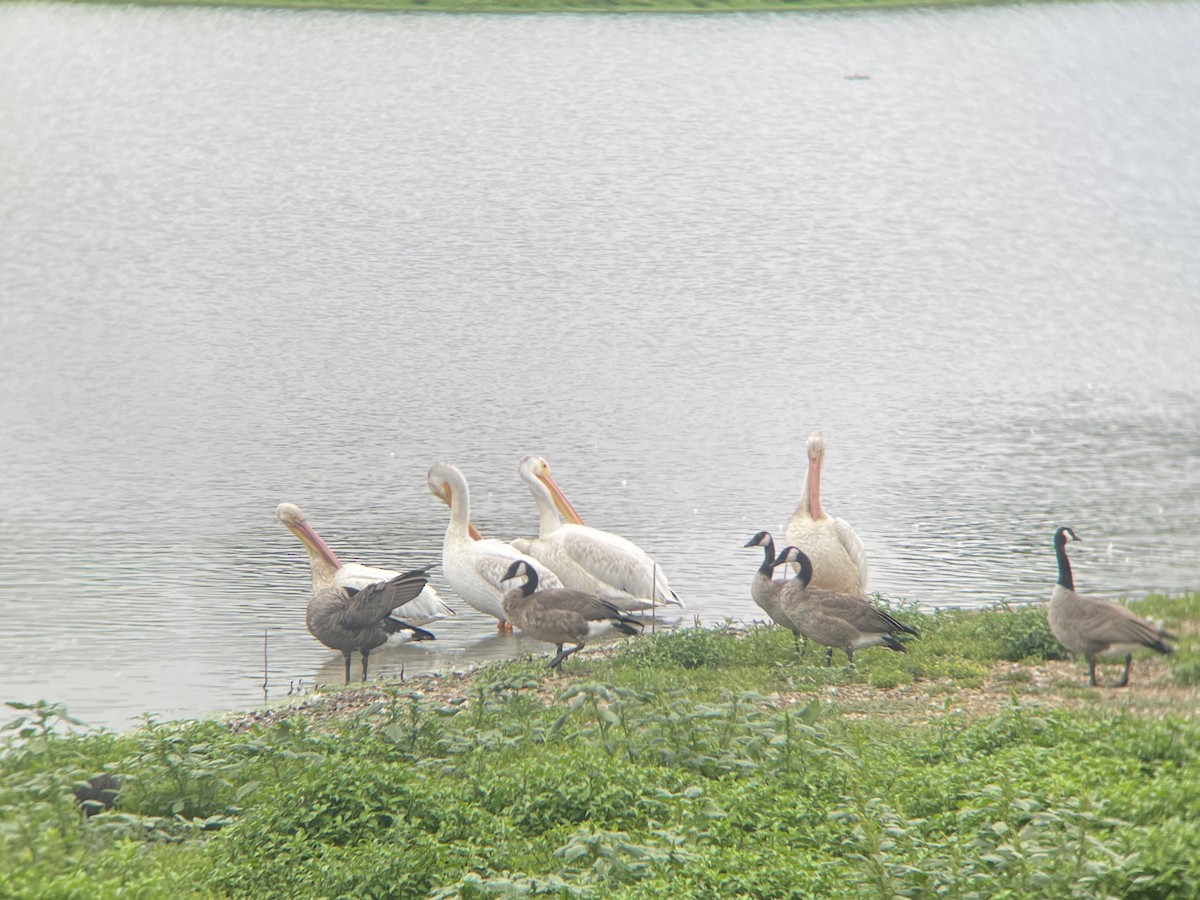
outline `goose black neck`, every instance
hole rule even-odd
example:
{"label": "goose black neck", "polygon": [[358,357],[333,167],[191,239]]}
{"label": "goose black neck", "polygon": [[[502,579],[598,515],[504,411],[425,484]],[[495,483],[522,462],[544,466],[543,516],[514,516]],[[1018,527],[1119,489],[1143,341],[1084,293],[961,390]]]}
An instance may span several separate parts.
{"label": "goose black neck", "polygon": [[767,542],[764,546],[765,553],[765,557],[763,562],[758,571],[770,578],[773,576],[775,565],[775,544],[772,538],[768,537]]}
{"label": "goose black neck", "polygon": [[1055,546],[1058,565],[1058,584],[1069,590],[1074,589],[1072,572],[1066,550],[1066,534],[1061,530],[1055,535]]}
{"label": "goose black neck", "polygon": [[538,580],[538,576],[536,570],[531,566],[526,566],[526,573],[527,579],[522,588],[522,596],[528,597],[537,590]]}
{"label": "goose black neck", "polygon": [[801,552],[797,561],[799,566],[798,578],[802,587],[806,589],[811,580],[813,572],[812,562],[807,555]]}

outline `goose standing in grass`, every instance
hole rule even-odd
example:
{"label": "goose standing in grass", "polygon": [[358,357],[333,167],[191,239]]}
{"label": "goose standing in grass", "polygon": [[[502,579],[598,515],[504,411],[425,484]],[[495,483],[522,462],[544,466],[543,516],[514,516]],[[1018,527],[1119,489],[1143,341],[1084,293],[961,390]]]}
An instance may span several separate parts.
{"label": "goose standing in grass", "polygon": [[[623,610],[606,600],[585,592],[563,588],[538,590],[539,578],[537,571],[527,560],[516,560],[510,566],[504,576],[504,581],[524,577],[525,582],[505,592],[502,602],[505,615],[521,631],[538,640],[555,644],[557,652],[548,664],[548,668],[558,668],[568,656],[582,649],[589,637],[610,628],[628,635],[641,633],[642,623],[626,616]],[[563,645],[569,642],[575,645],[567,651]]]}
{"label": "goose standing in grass", "polygon": [[1123,676],[1112,687],[1128,686],[1134,648],[1145,647],[1164,654],[1171,653],[1174,649],[1166,642],[1178,639],[1160,625],[1138,616],[1122,605],[1112,600],[1089,597],[1075,592],[1071,567],[1066,551],[1068,540],[1080,540],[1070,527],[1059,527],[1055,532],[1054,543],[1058,566],[1058,579],[1051,595],[1048,612],[1049,626],[1056,639],[1071,653],[1084,656],[1087,661],[1091,686],[1101,686],[1096,677],[1096,657],[1125,655]]}
{"label": "goose standing in grass", "polygon": [[683,605],[671,587],[663,570],[639,547],[621,536],[582,524],[582,520],[556,483],[544,458],[531,454],[519,461],[518,472],[533,496],[539,515],[539,536],[517,545],[554,572],[568,588],[595,595],[627,611],[638,611],[658,605]]}
{"label": "goose standing in grass", "polygon": [[[284,502],[277,507],[277,519],[303,543],[309,558],[314,595],[327,588],[347,589],[352,592],[361,591],[375,584],[390,582],[402,573],[392,570],[372,567],[353,562],[344,563],[310,524],[301,508],[294,504]],[[403,603],[400,613],[405,623],[404,629],[390,636],[394,643],[409,640],[416,636],[420,639],[429,639],[429,632],[419,632],[418,626],[456,615],[441,599],[431,585],[425,584],[418,594]]]}
{"label": "goose standing in grass", "polygon": [[831,516],[822,508],[820,498],[820,479],[825,453],[825,445],[822,432],[814,431],[807,440],[808,469],[800,503],[787,524],[785,536],[789,544],[797,547],[808,555],[815,569],[813,587],[848,594],[864,594],[867,588],[868,568],[865,549],[861,540],[846,520]]}
{"label": "goose standing in grass", "polygon": [[812,588],[813,563],[804,552],[790,545],[777,557],[776,564],[798,564],[799,572],[781,591],[779,600],[782,610],[801,634],[810,640],[828,647],[827,666],[831,664],[834,647],[844,650],[852,666],[854,650],[875,646],[883,646],[899,652],[907,652],[905,646],[894,637],[900,633],[919,635],[916,630],[902,623],[860,596]]}
{"label": "goose standing in grass", "polygon": [[372,583],[360,590],[348,587],[332,585],[316,591],[307,608],[306,622],[309,632],[325,646],[341,651],[345,660],[345,683],[350,684],[351,654],[357,649],[362,657],[362,681],[367,681],[369,652],[386,643],[389,636],[408,629],[415,633],[413,640],[433,639],[432,634],[393,617],[392,613],[417,597],[426,585],[428,567],[398,575],[389,581]]}
{"label": "goose standing in grass", "polygon": [[561,588],[562,584],[555,574],[509,544],[495,539],[473,539],[470,523],[470,500],[468,484],[462,472],[450,463],[438,462],[430,468],[427,478],[430,491],[450,507],[450,518],[443,542],[443,572],[452,589],[469,605],[481,612],[497,618],[497,631],[511,633],[512,625],[502,607],[505,573],[514,561],[526,561],[536,570],[542,583],[549,588]]}
{"label": "goose standing in grass", "polygon": [[764,560],[756,573],[751,586],[751,596],[755,603],[768,615],[772,622],[792,631],[798,642],[800,635],[780,605],[780,595],[788,580],[773,578],[776,562],[775,544],[772,535],[766,531],[759,531],[743,546],[748,547],[762,547],[764,551]]}

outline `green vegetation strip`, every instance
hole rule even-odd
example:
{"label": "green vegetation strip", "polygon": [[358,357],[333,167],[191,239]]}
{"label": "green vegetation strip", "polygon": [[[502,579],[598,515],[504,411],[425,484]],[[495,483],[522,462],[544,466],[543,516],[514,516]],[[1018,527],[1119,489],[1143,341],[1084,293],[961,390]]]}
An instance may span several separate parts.
{"label": "green vegetation strip", "polygon": [[[152,6],[221,6],[368,11],[459,13],[467,14],[560,13],[685,13],[823,11],[888,8],[995,5],[1003,0],[132,0],[132,5]],[[72,0],[85,3],[114,3],[124,6],[131,5],[130,0]],[[1035,0],[1035,2],[1058,2],[1058,0]]]}
{"label": "green vegetation strip", "polygon": [[[636,898],[665,896],[821,897],[1186,897],[1200,891],[1200,725],[1171,707],[1143,717],[1099,701],[1065,709],[1012,696],[987,713],[953,712],[951,701],[989,680],[1004,659],[1061,669],[1066,697],[1130,697],[1153,666],[1182,709],[1192,709],[1200,658],[1192,624],[1200,619],[1200,594],[1131,603],[1140,613],[1164,618],[1184,640],[1168,671],[1139,658],[1130,692],[1085,690],[1083,666],[1045,662],[1059,655],[1040,608],[921,614],[905,607],[894,612],[923,630],[907,654],[864,650],[854,670],[824,668],[819,647],[797,653],[790,635],[773,628],[743,634],[697,629],[630,640],[609,657],[569,660],[562,678],[546,674],[543,659],[498,665],[477,672],[458,696],[399,685],[376,687],[377,701],[348,716],[287,715],[242,729],[223,722],[148,722],[134,733],[59,734],[66,713],[45,703],[20,708],[0,757],[0,896],[23,898],[187,897],[479,897],[529,895]],[[113,807],[86,818],[75,795],[85,778],[114,775],[123,783]],[[916,720],[888,716],[889,699],[936,684],[948,703]],[[869,696],[873,703],[857,707],[842,697]]]}

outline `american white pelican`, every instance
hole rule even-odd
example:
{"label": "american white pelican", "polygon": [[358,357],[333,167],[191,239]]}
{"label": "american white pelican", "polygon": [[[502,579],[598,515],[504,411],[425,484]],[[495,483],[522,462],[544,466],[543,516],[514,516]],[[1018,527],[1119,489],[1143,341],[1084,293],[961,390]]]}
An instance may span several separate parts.
{"label": "american white pelican", "polygon": [[1173,648],[1165,641],[1178,639],[1158,624],[1137,616],[1124,606],[1111,600],[1086,596],[1075,592],[1070,564],[1065,548],[1069,540],[1080,540],[1070,527],[1060,527],[1055,531],[1054,543],[1058,565],[1058,579],[1049,603],[1048,616],[1050,629],[1061,644],[1071,653],[1083,655],[1088,662],[1090,685],[1100,686],[1096,676],[1096,657],[1126,655],[1123,676],[1113,687],[1128,686],[1133,650],[1143,646],[1164,654],[1173,652]]}
{"label": "american white pelican", "polygon": [[781,591],[779,601],[784,612],[802,636],[828,647],[827,666],[831,664],[834,647],[841,648],[847,655],[848,663],[852,665],[854,650],[874,646],[883,646],[895,651],[906,652],[905,646],[894,637],[898,633],[919,634],[916,630],[898,621],[860,596],[812,588],[813,563],[804,552],[790,545],[777,557],[776,564],[798,564],[799,572]]}
{"label": "american white pelican", "polygon": [[814,568],[814,587],[843,593],[862,594],[867,590],[868,566],[864,546],[852,527],[843,519],[829,516],[820,505],[820,475],[825,453],[825,445],[821,431],[814,431],[807,440],[808,471],[800,503],[786,526],[787,542],[801,549],[809,556]]}
{"label": "american white pelican", "polygon": [[386,644],[389,635],[411,628],[416,634],[415,640],[431,639],[433,634],[393,618],[392,613],[417,597],[426,585],[428,567],[400,574],[387,582],[376,582],[358,591],[342,586],[329,586],[316,591],[308,604],[306,622],[309,632],[324,645],[342,652],[345,660],[345,683],[350,684],[351,654],[358,649],[362,656],[362,681],[367,681],[370,650]]}
{"label": "american white pelican", "polygon": [[[539,589],[538,573],[524,559],[512,562],[505,574],[504,581],[525,577],[524,583],[507,591],[503,596],[502,604],[505,614],[518,629],[538,640],[555,644],[557,652],[548,665],[552,669],[559,667],[566,657],[582,649],[599,624],[629,635],[641,633],[642,623],[625,616],[623,611],[613,604],[586,592],[568,589]],[[568,641],[576,645],[565,652],[563,647]]]}
{"label": "american white pelican", "polygon": [[542,585],[560,589],[563,585],[555,574],[508,544],[498,540],[477,538],[470,525],[470,501],[468,484],[461,471],[451,464],[440,462],[431,466],[427,478],[430,491],[450,507],[450,518],[443,543],[443,573],[454,591],[468,604],[482,613],[497,617],[499,632],[511,632],[512,626],[502,608],[504,574],[513,562],[523,559],[536,569]]}
{"label": "american white pelican", "polygon": [[[660,604],[683,605],[669,584],[666,575],[644,551],[623,537],[585,525],[552,477],[547,463],[541,456],[531,455],[520,460],[518,471],[531,493],[539,512],[539,536],[521,544],[522,549],[555,572],[567,587],[600,597],[627,611],[643,610]],[[564,524],[560,519],[560,513],[569,520]]]}
{"label": "american white pelican", "polygon": [[[304,544],[310,562],[314,595],[327,588],[348,589],[352,591],[360,591],[376,584],[389,582],[401,574],[397,571],[372,567],[353,562],[343,563],[338,556],[308,522],[303,511],[296,504],[282,503],[277,507],[277,518]],[[408,629],[389,636],[392,642],[403,642],[429,634],[421,631],[416,627],[457,614],[440,599],[433,586],[427,585],[412,599],[401,605],[397,612]]]}

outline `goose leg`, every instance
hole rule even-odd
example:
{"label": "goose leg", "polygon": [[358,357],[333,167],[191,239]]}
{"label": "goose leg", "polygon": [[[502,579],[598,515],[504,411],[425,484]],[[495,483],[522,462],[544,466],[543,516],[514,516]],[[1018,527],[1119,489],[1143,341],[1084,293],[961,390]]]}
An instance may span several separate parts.
{"label": "goose leg", "polygon": [[362,655],[362,681],[365,683],[368,679],[368,667],[369,649],[365,648],[361,651]]}
{"label": "goose leg", "polygon": [[1118,688],[1128,686],[1132,660],[1132,654],[1126,654],[1125,663],[1123,674],[1120,680],[1113,686]]}
{"label": "goose leg", "polygon": [[826,667],[830,667],[832,663],[833,649],[831,646],[828,650],[827,655]]}
{"label": "goose leg", "polygon": [[1101,686],[1097,679],[1095,670],[1096,666],[1096,658],[1088,657],[1090,686],[1097,687]]}
{"label": "goose leg", "polygon": [[345,684],[350,684],[351,657],[351,653],[347,651],[343,651],[345,666]]}
{"label": "goose leg", "polygon": [[853,656],[854,652],[853,647],[846,647],[847,661],[847,667],[849,668],[853,667]]}
{"label": "goose leg", "polygon": [[559,642],[556,646],[557,653],[548,664],[547,668],[554,669],[560,666],[562,661],[565,657],[563,650],[563,644]]}

